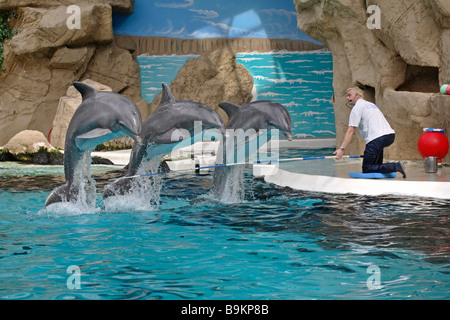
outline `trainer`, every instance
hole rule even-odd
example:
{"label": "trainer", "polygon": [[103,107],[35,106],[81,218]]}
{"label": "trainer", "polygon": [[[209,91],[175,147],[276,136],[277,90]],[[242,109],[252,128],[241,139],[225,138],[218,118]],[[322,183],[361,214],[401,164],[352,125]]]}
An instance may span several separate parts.
{"label": "trainer", "polygon": [[382,173],[399,172],[406,178],[406,175],[400,162],[392,163],[383,163],[383,149],[391,145],[395,139],[395,132],[391,127],[378,107],[374,104],[363,99],[358,88],[351,88],[347,90],[347,97],[348,105],[352,107],[349,119],[348,129],[340,148],[335,151],[336,159],[341,159],[344,153],[344,149],[351,143],[356,128],[358,128],[361,135],[364,139],[366,143],[364,154],[362,169],[362,173],[371,173],[378,172]]}

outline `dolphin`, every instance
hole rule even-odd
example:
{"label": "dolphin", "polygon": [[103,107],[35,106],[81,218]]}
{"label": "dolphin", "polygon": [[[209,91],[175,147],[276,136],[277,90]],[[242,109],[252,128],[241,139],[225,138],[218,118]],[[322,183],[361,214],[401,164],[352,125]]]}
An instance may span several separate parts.
{"label": "dolphin", "polygon": [[47,206],[55,202],[72,201],[77,199],[79,191],[79,187],[74,182],[76,169],[86,153],[90,152],[96,146],[107,141],[118,137],[124,135],[131,137],[137,143],[139,143],[142,123],[141,115],[139,110],[133,102],[124,96],[117,93],[98,91],[88,85],[81,82],[74,82],[73,85],[82,95],[82,102],[75,112],[69,124],[66,135],[64,153],[64,170],[66,183],[52,191],[46,200],[45,205]]}
{"label": "dolphin", "polygon": [[[252,131],[256,132],[245,137],[245,141],[240,142],[248,145],[251,141],[256,142],[258,148],[272,138],[271,129],[278,129],[282,136],[292,141],[292,134],[291,130],[292,122],[289,113],[283,105],[269,100],[263,100],[261,101],[254,101],[241,106],[227,102],[223,102],[218,105],[227,113],[229,119],[226,128],[227,133],[240,129],[244,132]],[[235,174],[240,174],[236,166],[225,166],[215,167],[213,178],[212,193],[213,198],[220,200],[227,196],[229,192],[236,194],[237,190],[230,190],[229,177]],[[237,150],[241,145],[232,141],[228,141],[233,149],[234,158],[227,157],[228,143],[227,145],[227,135],[220,143],[218,151],[218,157],[217,161],[225,163],[230,161],[239,163],[248,161],[250,154],[239,155]],[[230,188],[237,188],[236,184]],[[263,133],[266,136],[262,137]]]}
{"label": "dolphin", "polygon": [[[130,161],[126,177],[137,175],[138,170],[143,163],[157,157],[161,158],[165,155],[177,149],[190,145],[202,137],[205,130],[213,129],[217,130],[217,136],[223,137],[224,131],[224,124],[222,119],[218,113],[209,106],[198,102],[183,100],[177,100],[171,92],[169,86],[162,82],[162,97],[158,106],[147,118],[143,123],[140,143],[134,144],[131,153]],[[126,178],[116,181],[106,187],[103,196],[104,198],[114,195],[125,195],[131,187],[132,179]],[[196,130],[196,121],[201,122],[201,130]]]}

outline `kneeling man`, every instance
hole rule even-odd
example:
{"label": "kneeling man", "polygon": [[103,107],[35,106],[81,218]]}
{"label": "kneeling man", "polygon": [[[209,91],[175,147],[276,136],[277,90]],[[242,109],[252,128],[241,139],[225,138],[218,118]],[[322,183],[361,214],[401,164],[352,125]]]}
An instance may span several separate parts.
{"label": "kneeling man", "polygon": [[341,159],[345,149],[352,140],[355,128],[358,128],[361,135],[367,144],[364,153],[362,173],[371,173],[378,172],[382,173],[399,172],[406,178],[406,175],[400,162],[392,163],[383,163],[383,149],[391,145],[395,139],[395,132],[391,127],[378,107],[374,104],[363,99],[358,88],[351,88],[347,90],[347,99],[348,103],[352,108],[349,119],[348,129],[340,148],[334,152],[336,159]]}

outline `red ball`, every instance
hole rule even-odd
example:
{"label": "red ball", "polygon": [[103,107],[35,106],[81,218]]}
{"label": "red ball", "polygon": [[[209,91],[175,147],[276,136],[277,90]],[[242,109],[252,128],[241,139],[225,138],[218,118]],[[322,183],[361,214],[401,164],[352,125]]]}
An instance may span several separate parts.
{"label": "red ball", "polygon": [[444,133],[440,132],[431,131],[427,131],[422,134],[419,139],[417,145],[420,153],[422,157],[429,157],[433,156],[438,158],[440,161],[446,155],[449,149],[449,143],[447,138]]}
{"label": "red ball", "polygon": [[447,95],[450,95],[450,84],[448,87],[447,85],[446,91]]}

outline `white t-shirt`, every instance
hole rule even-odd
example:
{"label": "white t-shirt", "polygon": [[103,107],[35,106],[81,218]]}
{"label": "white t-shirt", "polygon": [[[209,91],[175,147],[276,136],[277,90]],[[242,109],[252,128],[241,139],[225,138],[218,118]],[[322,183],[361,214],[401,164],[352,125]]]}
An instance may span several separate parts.
{"label": "white t-shirt", "polygon": [[395,133],[387,121],[382,113],[375,104],[367,101],[360,98],[352,109],[349,119],[349,126],[354,127],[358,127],[361,135],[365,139],[366,144],[375,139],[384,135]]}

